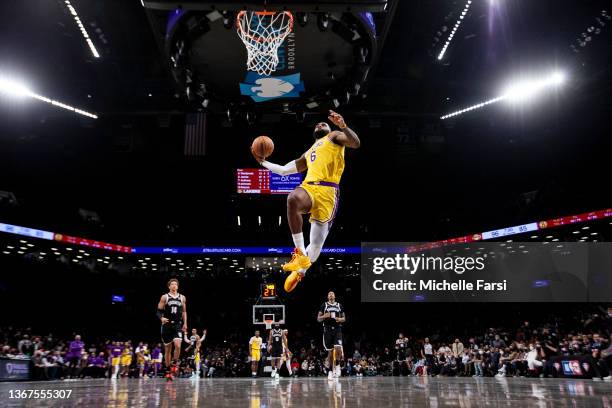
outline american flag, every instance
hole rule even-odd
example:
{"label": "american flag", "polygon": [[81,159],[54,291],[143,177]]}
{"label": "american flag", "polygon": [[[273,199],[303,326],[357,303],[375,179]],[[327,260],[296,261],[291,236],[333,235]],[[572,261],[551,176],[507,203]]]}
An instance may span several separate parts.
{"label": "american flag", "polygon": [[204,156],[206,149],[206,113],[191,113],[186,114],[185,123],[185,132],[184,155],[187,156]]}

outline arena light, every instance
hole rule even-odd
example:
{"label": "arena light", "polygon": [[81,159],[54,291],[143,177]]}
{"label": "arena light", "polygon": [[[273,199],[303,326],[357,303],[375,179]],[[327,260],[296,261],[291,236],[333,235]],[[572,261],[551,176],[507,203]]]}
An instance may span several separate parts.
{"label": "arena light", "polygon": [[15,97],[30,97],[73,112],[85,116],[95,119],[99,117],[94,114],[46,97],[32,92],[24,83],[4,77],[0,77],[0,93]]}
{"label": "arena light", "polygon": [[100,56],[89,35],[77,13],[75,9],[69,0],[65,0],[66,6],[72,15],[86,42],[89,47],[92,54],[95,58],[99,58]]}
{"label": "arena light", "polygon": [[443,47],[438,56],[438,60],[442,60],[459,27],[461,23],[467,14],[473,0],[467,0],[465,5],[455,24],[451,30]]}
{"label": "arena light", "polygon": [[443,120],[454,117],[473,110],[479,109],[488,105],[493,104],[499,102],[505,98],[502,96],[500,97],[494,98],[478,104],[473,105],[463,109],[447,114],[440,117],[441,120]]}
{"label": "arena light", "polygon": [[540,94],[545,90],[552,87],[560,87],[566,80],[565,74],[559,71],[555,71],[545,78],[536,80],[530,79],[522,80],[514,82],[504,88],[502,95],[497,97],[468,107],[439,117],[442,120],[448,119],[498,102],[504,101],[508,101],[512,103],[517,103],[524,102]]}
{"label": "arena light", "polygon": [[529,79],[515,82],[509,85],[505,90],[502,97],[512,102],[521,102],[532,98],[546,88],[560,86],[565,80],[565,75],[560,72],[553,72],[552,74],[545,78],[537,80]]}

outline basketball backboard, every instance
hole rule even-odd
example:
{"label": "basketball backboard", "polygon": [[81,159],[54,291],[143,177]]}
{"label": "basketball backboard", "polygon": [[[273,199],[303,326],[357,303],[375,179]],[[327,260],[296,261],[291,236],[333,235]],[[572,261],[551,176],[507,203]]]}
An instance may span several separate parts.
{"label": "basketball backboard", "polygon": [[[193,1],[145,0],[144,4],[158,41],[167,59],[178,88],[193,106],[213,111],[248,115],[252,118],[266,112],[297,113],[327,111],[361,98],[367,76],[377,60],[378,50],[377,36],[386,11],[387,0],[335,1],[299,1],[291,2],[269,1]],[[263,75],[260,65],[246,64],[252,60],[247,51],[248,45],[241,40],[239,18],[242,10],[285,10],[295,18],[291,31],[277,48],[273,70],[266,69]],[[277,30],[271,37],[278,37],[284,30]]]}
{"label": "basketball backboard", "polygon": [[273,319],[272,323],[285,324],[285,306],[278,304],[260,304],[258,305],[253,305],[253,310],[252,314],[253,318],[253,325],[265,325],[268,318],[272,317]]}

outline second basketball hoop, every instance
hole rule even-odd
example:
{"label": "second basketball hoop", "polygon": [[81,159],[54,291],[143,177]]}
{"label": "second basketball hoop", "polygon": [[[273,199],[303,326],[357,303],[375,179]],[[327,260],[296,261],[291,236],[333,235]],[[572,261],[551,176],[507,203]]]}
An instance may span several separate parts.
{"label": "second basketball hoop", "polygon": [[291,12],[285,11],[280,12],[266,11],[253,11],[241,10],[236,17],[236,25],[238,34],[247,49],[247,70],[256,72],[261,75],[269,75],[276,70],[279,62],[278,51],[279,48],[293,28],[294,18]]}

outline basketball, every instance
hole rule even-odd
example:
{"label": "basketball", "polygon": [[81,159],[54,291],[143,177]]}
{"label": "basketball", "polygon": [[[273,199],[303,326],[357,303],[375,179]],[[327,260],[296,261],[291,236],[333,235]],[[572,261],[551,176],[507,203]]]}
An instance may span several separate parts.
{"label": "basketball", "polygon": [[271,138],[264,136],[259,136],[253,141],[252,145],[252,149],[255,154],[264,158],[265,158],[271,155],[274,149],[274,144]]}

